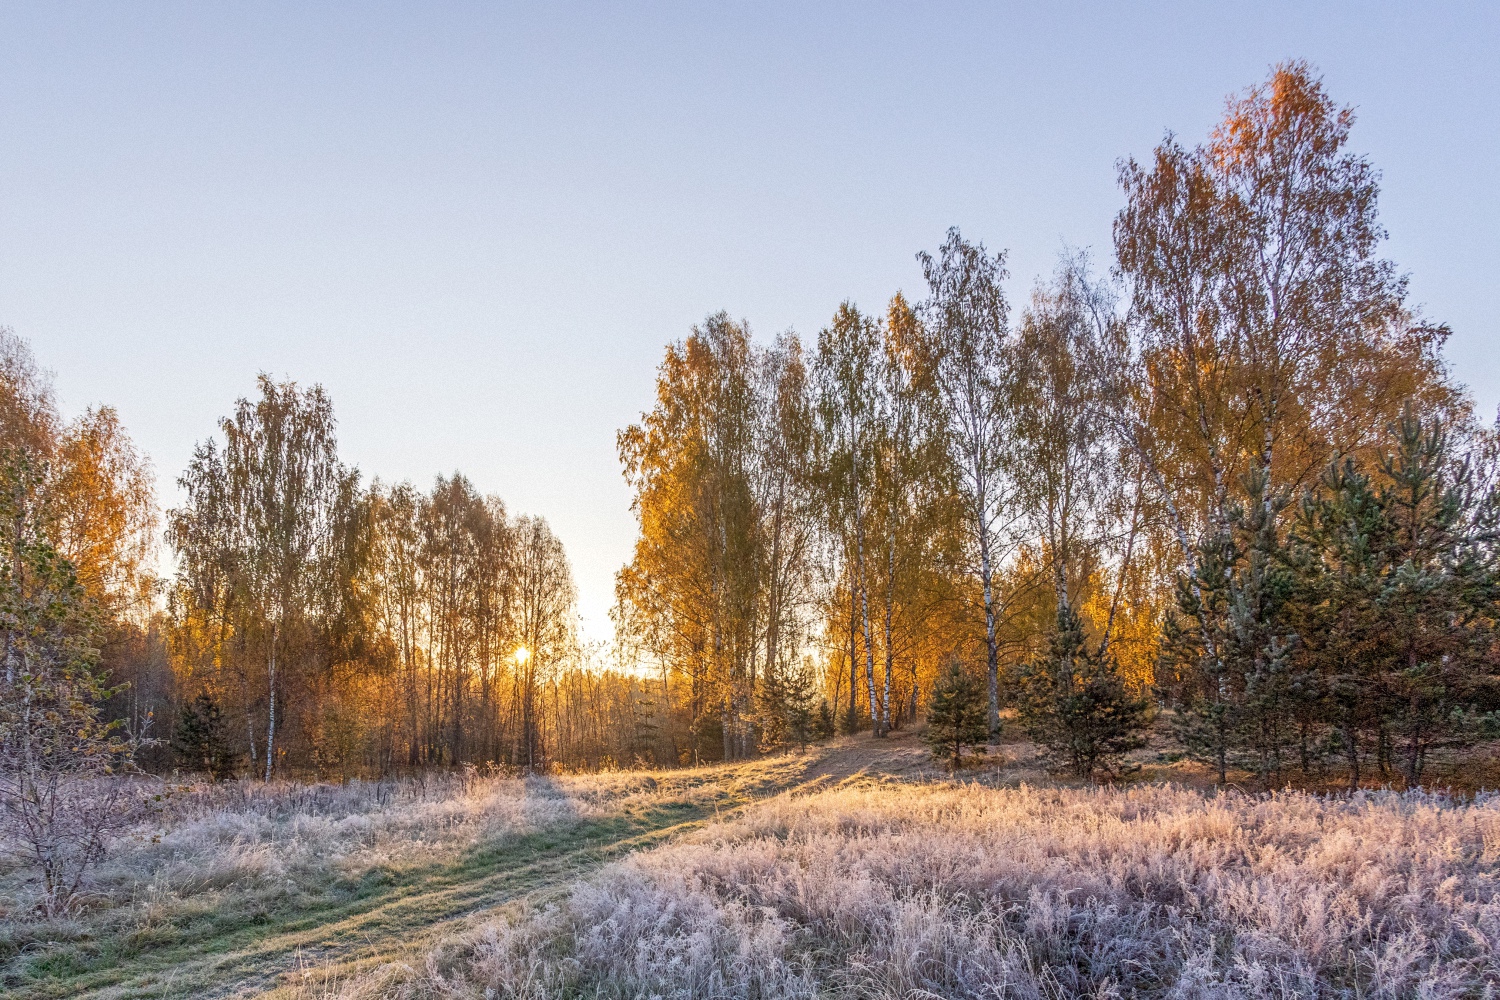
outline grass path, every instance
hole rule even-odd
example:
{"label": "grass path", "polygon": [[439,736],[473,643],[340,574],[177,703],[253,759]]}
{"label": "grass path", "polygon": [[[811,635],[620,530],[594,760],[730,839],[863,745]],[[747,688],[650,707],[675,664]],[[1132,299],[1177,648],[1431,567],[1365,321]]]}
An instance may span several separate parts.
{"label": "grass path", "polygon": [[455,923],[477,912],[555,890],[616,855],[660,841],[705,821],[703,816],[659,824],[674,811],[659,810],[668,815],[582,824],[571,829],[527,835],[444,868],[420,870],[348,904],[304,911],[278,923],[244,928],[216,937],[143,952],[114,966],[52,983],[39,983],[40,990],[19,993],[19,997],[249,997],[272,991],[288,974],[309,966],[338,978],[374,962],[389,961],[454,927]]}
{"label": "grass path", "polygon": [[[331,883],[303,884],[304,893],[261,906],[252,897],[203,898],[199,909],[179,908],[172,917],[113,941],[100,932],[73,940],[54,940],[0,966],[0,998],[19,1000],[266,997],[272,1000],[319,1000],[349,981],[402,977],[401,966],[420,967],[442,942],[450,942],[506,910],[561,899],[579,881],[620,856],[662,845],[779,794],[888,781],[947,784],[954,777],[928,754],[914,733],[904,730],[879,741],[865,735],[842,738],[801,755],[780,756],[731,765],[635,774],[614,785],[614,777],[531,779],[525,787],[538,790],[543,801],[582,797],[579,781],[586,783],[589,808],[565,821],[508,828],[511,832],[474,844],[379,867],[352,868]],[[1014,741],[976,760],[957,777],[963,783],[995,786],[1052,785],[1027,743]],[[1141,780],[1171,779],[1191,785],[1197,772],[1152,764]],[[800,810],[802,803],[769,803],[766,808]]]}
{"label": "grass path", "polygon": [[59,950],[23,981],[7,983],[3,993],[18,1000],[161,998],[229,998],[304,995],[303,985],[340,981],[381,964],[419,958],[436,940],[462,930],[465,922],[506,905],[544,901],[613,858],[667,841],[772,794],[819,785],[851,773],[845,760],[852,746],[795,756],[671,773],[677,794],[648,805],[630,806],[609,817],[532,832],[481,845],[447,863],[372,874],[337,898],[286,912],[258,915],[218,914],[200,926],[183,930],[166,943],[101,941]]}

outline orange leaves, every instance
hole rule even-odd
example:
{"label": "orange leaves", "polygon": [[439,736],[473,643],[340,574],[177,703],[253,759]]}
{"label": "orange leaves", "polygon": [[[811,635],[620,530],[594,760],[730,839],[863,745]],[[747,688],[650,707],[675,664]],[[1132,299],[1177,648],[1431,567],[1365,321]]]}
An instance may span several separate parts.
{"label": "orange leaves", "polygon": [[150,589],[155,579],[150,567],[158,522],[153,473],[149,461],[136,449],[112,407],[90,409],[65,428],[57,444],[51,489],[58,512],[58,546],[77,566],[79,579],[92,599],[125,614],[141,615],[149,612]]}

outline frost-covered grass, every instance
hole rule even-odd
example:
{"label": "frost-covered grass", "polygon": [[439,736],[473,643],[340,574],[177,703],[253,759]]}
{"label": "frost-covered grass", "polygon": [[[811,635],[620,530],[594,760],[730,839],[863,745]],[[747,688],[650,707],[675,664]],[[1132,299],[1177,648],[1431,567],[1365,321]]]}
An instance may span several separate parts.
{"label": "frost-covered grass", "polygon": [[[106,909],[128,896],[190,895],[232,885],[315,882],[342,869],[410,863],[494,837],[566,823],[599,811],[598,796],[573,794],[555,782],[437,776],[389,783],[352,782],[344,785],[240,782],[188,785],[138,785],[149,804],[142,821],[113,845],[110,855],[92,883],[84,911]],[[23,912],[28,901],[26,872],[10,869],[0,886],[8,914]]]}
{"label": "frost-covered grass", "polygon": [[1175,787],[1076,790],[881,783],[775,798],[693,837],[614,863],[558,903],[489,922],[435,951],[420,970],[390,969],[337,991],[344,996],[601,997],[1068,997],[1083,996],[1440,998],[1493,996],[1500,986],[1500,799],[1455,800],[1430,794],[1380,792],[1328,798],[1307,794],[1209,796]]}
{"label": "frost-covered grass", "polygon": [[800,997],[1261,997],[1500,997],[1500,797],[1452,798],[1425,793],[1225,795],[1145,783],[1119,789],[994,787],[1020,779],[1005,766],[965,774],[989,784],[959,784],[916,766],[919,751],[890,744],[845,741],[807,756],[672,772],[522,779],[439,776],[393,783],[197,785],[173,790],[109,857],[88,907],[70,921],[43,924],[26,915],[27,886],[21,872],[0,870],[0,995],[21,997],[278,995],[307,998]]}
{"label": "frost-covered grass", "polygon": [[577,849],[574,840],[599,830],[624,836],[637,826],[674,822],[675,810],[704,810],[727,793],[723,781],[622,772],[602,775],[517,778],[438,774],[400,781],[329,784],[239,782],[184,785],[138,785],[150,805],[143,820],[114,845],[77,913],[68,920],[41,921],[34,912],[35,889],[26,870],[0,867],[0,995],[9,987],[40,979],[62,981],[147,954],[165,963],[240,948],[247,931],[258,937],[284,926],[315,926],[320,919],[334,923],[397,898],[433,897],[429,911],[441,915],[461,906],[464,887],[492,873],[543,855]]}

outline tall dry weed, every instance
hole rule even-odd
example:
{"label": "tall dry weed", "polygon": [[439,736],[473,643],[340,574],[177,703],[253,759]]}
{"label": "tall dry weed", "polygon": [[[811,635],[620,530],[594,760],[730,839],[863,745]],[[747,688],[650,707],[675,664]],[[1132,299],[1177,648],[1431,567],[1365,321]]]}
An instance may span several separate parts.
{"label": "tall dry weed", "polygon": [[1040,1000],[1085,996],[1451,998],[1491,996],[1500,985],[1499,798],[1462,801],[1421,793],[1368,793],[1340,799],[1301,794],[1208,796],[1167,786],[1116,790],[999,790],[974,787],[875,786],[777,798],[686,841],[629,858],[574,891],[564,903],[513,920],[495,921],[433,955],[420,992],[482,997],[1013,997]]}
{"label": "tall dry weed", "polygon": [[620,809],[679,795],[683,790],[638,773],[530,779],[436,774],[398,781],[326,784],[235,782],[160,787],[147,817],[124,832],[91,879],[79,928],[63,936],[51,923],[34,920],[38,890],[23,868],[0,869],[0,960],[38,943],[95,935],[169,936],[172,923],[186,916],[297,909],[361,878],[366,872],[458,863],[463,852],[477,846],[617,814]]}

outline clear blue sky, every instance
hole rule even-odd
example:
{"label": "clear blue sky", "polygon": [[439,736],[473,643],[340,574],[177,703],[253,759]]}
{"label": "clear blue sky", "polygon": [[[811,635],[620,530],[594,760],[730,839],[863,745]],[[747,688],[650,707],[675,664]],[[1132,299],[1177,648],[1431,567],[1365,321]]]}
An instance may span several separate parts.
{"label": "clear blue sky", "polygon": [[726,309],[766,336],[788,328],[812,335],[844,297],[876,309],[897,289],[920,293],[914,252],[935,247],[950,224],[1010,253],[1017,299],[1069,244],[1108,258],[1117,158],[1146,155],[1168,128],[1196,142],[1219,115],[1225,95],[1261,79],[1272,62],[1295,56],[1316,63],[1335,97],[1359,108],[1354,144],[1383,170],[1388,252],[1412,277],[1413,300],[1455,328],[1449,357],[1489,414],[1500,399],[1499,275],[1500,8],[1489,4],[864,4],[505,5],[427,3],[7,4],[0,12],[0,321],[31,340],[70,414],[93,402],[111,402],[157,465],[167,505],[190,451],[261,371],[326,385],[338,407],[343,455],[370,475],[421,482],[457,468],[519,510],[548,517],[575,561],[588,633],[607,636],[613,572],[628,555],[634,528],[614,452],[614,432],[648,406],[661,347],[711,311]]}

